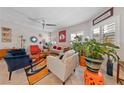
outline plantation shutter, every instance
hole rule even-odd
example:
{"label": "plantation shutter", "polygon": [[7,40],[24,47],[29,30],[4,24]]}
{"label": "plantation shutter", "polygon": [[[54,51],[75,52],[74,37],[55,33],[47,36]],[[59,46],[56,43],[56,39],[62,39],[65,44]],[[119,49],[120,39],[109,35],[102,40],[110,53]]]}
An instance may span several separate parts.
{"label": "plantation shutter", "polygon": [[115,23],[109,23],[111,24],[107,24],[103,26],[103,42],[106,43],[111,43],[115,44]]}

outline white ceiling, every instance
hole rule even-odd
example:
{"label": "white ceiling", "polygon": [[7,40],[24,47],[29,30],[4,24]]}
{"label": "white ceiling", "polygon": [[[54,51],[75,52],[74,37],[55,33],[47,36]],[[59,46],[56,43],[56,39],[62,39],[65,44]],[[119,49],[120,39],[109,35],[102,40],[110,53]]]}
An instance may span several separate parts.
{"label": "white ceiling", "polygon": [[44,18],[46,21],[46,23],[50,23],[55,24],[58,26],[56,27],[46,27],[45,30],[50,31],[55,31],[55,29],[56,29],[69,26],[75,25],[81,23],[82,23],[89,20],[93,17],[95,16],[102,11],[106,9],[105,7],[30,7],[26,8],[28,7],[23,8],[25,7],[18,8],[20,7],[16,8],[18,7],[15,7],[11,8],[0,8],[0,10],[4,10],[1,12],[5,12],[3,13],[2,13],[4,18],[6,19],[9,18],[8,20],[12,19],[19,23],[22,23],[31,27],[38,28],[38,29],[42,29],[42,28],[41,24],[34,22],[28,19],[28,17],[37,19],[38,18]]}

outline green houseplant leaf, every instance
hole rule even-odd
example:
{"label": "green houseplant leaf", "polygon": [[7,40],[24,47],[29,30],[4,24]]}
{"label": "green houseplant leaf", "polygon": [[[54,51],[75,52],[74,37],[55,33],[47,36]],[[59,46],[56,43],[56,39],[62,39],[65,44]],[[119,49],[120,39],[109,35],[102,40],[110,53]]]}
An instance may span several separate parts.
{"label": "green houseplant leaf", "polygon": [[119,47],[113,44],[109,43],[102,43],[98,42],[94,39],[89,39],[91,40],[85,39],[85,41],[86,42],[82,43],[78,41],[72,41],[72,45],[74,50],[77,52],[79,52],[79,54],[82,54],[83,51],[85,51],[85,55],[83,56],[89,57],[95,59],[103,59],[103,55],[107,55],[108,57],[112,57],[115,61],[119,60],[119,56],[117,54],[116,50],[120,48]]}

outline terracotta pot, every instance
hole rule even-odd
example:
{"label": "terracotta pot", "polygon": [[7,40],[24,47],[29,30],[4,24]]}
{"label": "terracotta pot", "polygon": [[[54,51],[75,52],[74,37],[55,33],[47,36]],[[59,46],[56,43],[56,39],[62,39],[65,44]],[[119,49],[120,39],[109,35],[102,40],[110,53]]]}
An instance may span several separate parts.
{"label": "terracotta pot", "polygon": [[80,55],[79,57],[80,61],[80,66],[86,66],[86,62],[85,57]]}
{"label": "terracotta pot", "polygon": [[86,61],[87,69],[93,72],[96,72],[96,74],[99,70],[103,61],[104,60],[95,59],[87,57],[85,57]]}

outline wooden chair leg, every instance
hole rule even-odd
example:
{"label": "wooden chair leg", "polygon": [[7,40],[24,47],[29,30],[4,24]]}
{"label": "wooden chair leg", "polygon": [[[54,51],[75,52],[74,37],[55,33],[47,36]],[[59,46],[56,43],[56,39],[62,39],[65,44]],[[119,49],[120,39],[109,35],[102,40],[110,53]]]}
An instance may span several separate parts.
{"label": "wooden chair leg", "polygon": [[51,72],[49,69],[47,70],[50,72]]}
{"label": "wooden chair leg", "polygon": [[9,74],[9,80],[11,80],[12,71],[10,71]]}
{"label": "wooden chair leg", "polygon": [[119,74],[120,70],[119,72],[120,68],[119,64],[117,64],[117,84],[119,81],[119,75],[120,73]]}
{"label": "wooden chair leg", "polygon": [[63,82],[63,85],[65,85],[65,82]]}
{"label": "wooden chair leg", "polygon": [[33,72],[33,67],[31,63],[31,72]]}
{"label": "wooden chair leg", "polygon": [[75,68],[73,71],[75,72]]}

